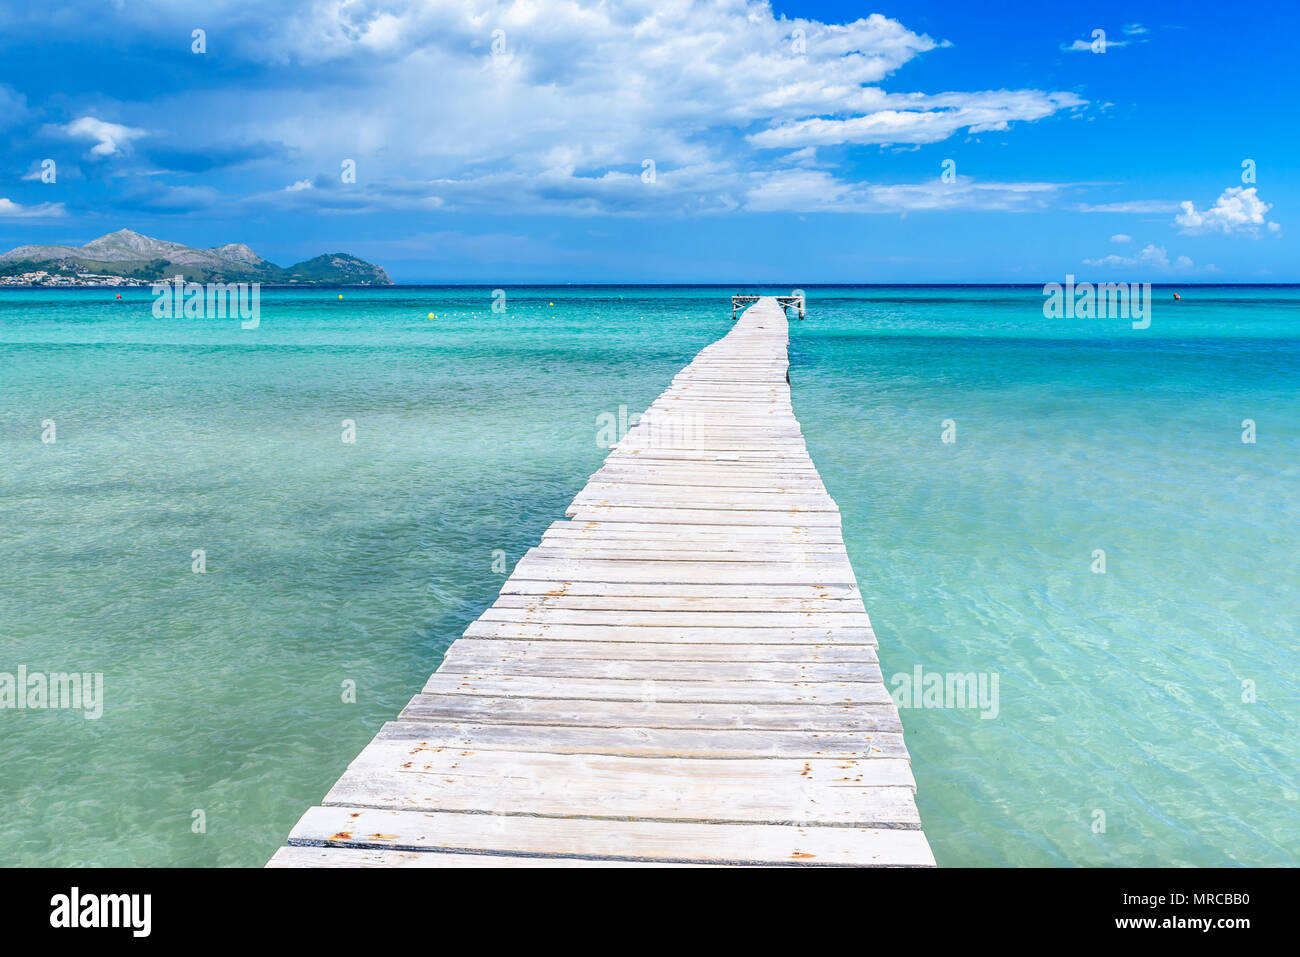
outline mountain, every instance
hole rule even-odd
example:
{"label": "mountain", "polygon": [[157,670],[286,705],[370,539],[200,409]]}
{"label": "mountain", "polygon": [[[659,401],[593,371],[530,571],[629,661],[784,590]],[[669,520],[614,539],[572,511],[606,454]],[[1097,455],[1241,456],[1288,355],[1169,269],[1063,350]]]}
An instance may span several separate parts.
{"label": "mountain", "polygon": [[236,243],[205,249],[197,249],[123,230],[105,235],[82,246],[26,245],[0,255],[0,275],[15,275],[40,271],[60,276],[94,275],[120,277],[140,282],[164,281],[181,274],[189,282],[258,282],[269,284],[331,285],[392,285],[391,280],[382,268],[344,253],[325,254],[284,269],[265,260],[245,244]]}

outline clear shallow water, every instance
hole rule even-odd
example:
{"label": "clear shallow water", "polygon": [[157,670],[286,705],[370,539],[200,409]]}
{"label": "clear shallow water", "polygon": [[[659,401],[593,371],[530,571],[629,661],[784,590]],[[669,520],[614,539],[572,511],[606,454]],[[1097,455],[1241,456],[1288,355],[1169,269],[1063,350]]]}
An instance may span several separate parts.
{"label": "clear shallow water", "polygon": [[[596,415],[645,408],[693,353],[728,329],[730,288],[511,288],[507,313],[492,313],[487,288],[265,292],[260,329],[243,331],[236,320],[154,320],[147,292],[0,292],[0,669],[103,671],[106,714],[91,722],[72,712],[0,712],[0,864],[261,864],[382,723],[396,713],[501,586],[493,551],[513,565],[600,464]],[[1176,305],[1159,289],[1151,329],[1135,332],[1122,320],[1044,320],[1037,289],[810,289],[809,321],[792,325],[793,396],[814,458],[843,513],[846,541],[880,638],[884,672],[993,672],[1001,679],[997,719],[954,708],[903,711],[924,824],[940,864],[1295,864],[1300,857],[1300,678],[1297,674],[1297,476],[1300,447],[1300,289],[1187,288]],[[1241,443],[1241,419],[1257,421],[1258,443]],[[207,574],[191,573],[193,549],[207,550]],[[42,420],[56,420],[57,443],[41,444]],[[943,419],[957,422],[957,443],[940,442]],[[356,421],[356,444],[340,441],[342,419]],[[1095,548],[1106,549],[1107,574],[1091,572]],[[191,832],[193,810],[206,812],[206,834]],[[1255,681],[1258,701],[1241,702],[1244,679]],[[357,703],[342,702],[343,681],[356,682]],[[1105,811],[1106,833],[1093,833],[1094,811]]]}

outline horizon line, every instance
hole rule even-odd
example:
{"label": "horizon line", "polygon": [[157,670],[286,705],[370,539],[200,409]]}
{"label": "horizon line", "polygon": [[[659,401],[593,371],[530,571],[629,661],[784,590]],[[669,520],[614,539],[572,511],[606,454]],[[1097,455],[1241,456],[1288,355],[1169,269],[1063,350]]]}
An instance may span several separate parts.
{"label": "horizon line", "polygon": [[[943,288],[1041,288],[1046,284],[1039,282],[850,282],[797,284],[764,282],[633,282],[564,280],[547,282],[539,281],[498,282],[446,281],[395,282],[389,284],[297,283],[255,283],[265,289],[312,289],[369,290],[432,288],[598,288],[787,289]],[[1184,283],[1153,281],[1148,284],[1153,287],[1202,288],[1300,288],[1300,280],[1273,282],[1190,282]],[[126,286],[111,283],[67,285],[4,285],[0,289],[23,290],[52,289],[68,290],[135,289],[173,282],[169,279],[156,282],[144,281]],[[1125,280],[1101,279],[1076,279],[1075,286],[1085,284],[1124,283],[1130,285],[1147,284]],[[1060,283],[1055,278],[1047,283]]]}

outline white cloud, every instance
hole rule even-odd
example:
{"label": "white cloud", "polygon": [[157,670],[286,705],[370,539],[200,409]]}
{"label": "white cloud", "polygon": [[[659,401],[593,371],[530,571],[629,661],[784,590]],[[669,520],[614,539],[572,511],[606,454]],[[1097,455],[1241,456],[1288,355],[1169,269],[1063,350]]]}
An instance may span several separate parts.
{"label": "white cloud", "polygon": [[[1067,44],[1061,44],[1061,50],[1071,52],[1104,52],[1113,47],[1124,47],[1134,43],[1144,44],[1150,41],[1145,37],[1151,30],[1139,22],[1122,25],[1121,30],[1122,35],[1133,39],[1129,40],[1121,39],[1111,39],[1108,31],[1089,31],[1089,39],[1077,39]],[[1094,51],[1094,43],[1104,38],[1104,50],[1100,49]],[[1101,32],[1102,36],[1093,38],[1093,32]]]}
{"label": "white cloud", "polygon": [[0,219],[33,219],[62,217],[65,213],[64,203],[47,203],[25,206],[15,203],[7,198],[0,197]]}
{"label": "white cloud", "polygon": [[1227,235],[1238,234],[1258,236],[1260,227],[1265,227],[1272,232],[1279,232],[1280,225],[1266,220],[1266,215],[1272,205],[1262,201],[1257,194],[1257,187],[1229,187],[1216,199],[1214,205],[1202,211],[1197,209],[1191,200],[1180,203],[1182,211],[1175,218],[1175,222],[1182,228],[1181,232],[1193,234],[1220,231]]}
{"label": "white cloud", "polygon": [[301,179],[284,188],[286,192],[295,192],[313,189],[315,184],[309,179]]}
{"label": "white cloud", "polygon": [[[26,172],[21,175],[21,180],[31,182],[42,182],[49,174],[48,168],[42,160],[33,159],[30,163]],[[71,180],[84,179],[80,166],[60,161],[56,166],[57,182],[65,182]]]}
{"label": "white cloud", "polygon": [[816,151],[816,147],[808,146],[785,155],[780,160],[784,163],[793,166],[812,167],[826,164],[819,162]]}
{"label": "white cloud", "polygon": [[1131,235],[1123,234],[1115,234],[1110,237],[1110,241],[1113,243],[1128,243],[1132,241]]}
{"label": "white cloud", "polygon": [[944,183],[937,177],[917,183],[869,183],[841,177],[808,163],[808,155],[802,151],[783,157],[791,165],[770,169],[742,170],[723,162],[706,162],[658,171],[654,184],[643,181],[640,167],[582,176],[571,167],[559,167],[534,174],[510,171],[387,184],[385,191],[368,195],[318,182],[313,191],[282,190],[246,197],[242,202],[252,208],[307,209],[340,214],[387,210],[495,211],[506,197],[512,209],[554,215],[711,215],[737,211],[890,213],[958,209],[1018,212],[1045,209],[1065,190],[1083,184],[1040,182],[979,182],[963,176],[953,183]]}
{"label": "white cloud", "polygon": [[1086,265],[1097,267],[1129,267],[1138,266],[1161,271],[1191,271],[1196,268],[1194,262],[1188,257],[1182,254],[1171,262],[1166,248],[1148,244],[1136,255],[1127,257],[1113,254],[1097,259],[1083,259]]}
{"label": "white cloud", "polygon": [[1076,208],[1082,212],[1105,213],[1165,213],[1177,210],[1179,206],[1178,201],[1160,200],[1138,200],[1117,202],[1102,204],[1081,204]]}
{"label": "white cloud", "polygon": [[[492,209],[505,194],[516,208],[560,214],[639,214],[648,212],[708,215],[735,211],[778,212],[902,213],[916,211],[962,209],[1028,211],[1045,208],[1064,189],[1077,184],[1032,182],[976,182],[962,176],[956,183],[943,183],[937,178],[917,183],[881,184],[842,178],[827,170],[798,165],[779,169],[742,171],[721,163],[703,163],[659,172],[655,184],[644,184],[638,171],[614,171],[591,177],[575,176],[572,169],[555,169],[534,177],[516,173],[443,180],[407,187],[408,197],[393,200],[394,208],[409,208],[413,201],[426,208],[459,209]],[[339,212],[352,207],[345,192],[330,194],[341,202]]]}
{"label": "white cloud", "polygon": [[76,138],[85,138],[95,140],[96,145],[90,149],[90,156],[101,157],[112,156],[128,149],[131,141],[145,135],[145,130],[105,121],[89,116],[84,116],[62,127],[63,131]]}
{"label": "white cloud", "polygon": [[[1042,119],[1060,110],[1084,105],[1085,101],[1070,93],[1047,94],[1040,91],[989,91],[965,94],[919,95],[889,95],[877,90],[863,90],[862,106],[874,99],[875,111],[841,119],[816,117],[772,127],[749,136],[749,141],[759,147],[790,147],[810,145],[925,143],[938,142],[963,129],[970,133],[1008,130],[1012,122]],[[921,109],[891,109],[890,104],[915,105]]]}
{"label": "white cloud", "polygon": [[[1093,40],[1077,39],[1069,44],[1061,44],[1061,50],[1069,52],[1093,52]],[[1128,45],[1128,41],[1122,40],[1111,40],[1107,38],[1104,44],[1106,51],[1113,47],[1122,47]]]}
{"label": "white cloud", "polygon": [[938,179],[910,184],[874,184],[842,180],[823,170],[791,169],[755,175],[745,196],[745,208],[755,211],[798,211],[884,213],[961,209],[1024,211],[1042,208],[1068,184],[1032,183],[977,182],[961,176],[954,183],[945,183]]}
{"label": "white cloud", "polygon": [[[815,152],[820,145],[885,144],[906,147],[1037,121],[1086,103],[1073,93],[1029,89],[930,93],[882,89],[897,69],[945,44],[877,13],[844,25],[778,17],[760,0],[611,0],[605,3],[472,0],[387,0],[382,6],[363,3],[302,3],[292,13],[257,22],[262,29],[222,29],[232,56],[289,64],[316,77],[316,83],[261,88],[253,101],[241,93],[188,91],[153,107],[182,125],[176,136],[200,145],[216,129],[228,138],[276,142],[292,157],[355,157],[358,182],[339,190],[337,166],[322,165],[310,191],[273,190],[278,202],[300,202],[340,211],[389,206],[507,211],[697,212],[733,208],[771,196],[773,167],[831,165]],[[656,162],[657,183],[645,185],[639,176],[646,157]],[[493,32],[499,30],[504,53],[493,55]],[[768,149],[796,155],[777,160]]]}

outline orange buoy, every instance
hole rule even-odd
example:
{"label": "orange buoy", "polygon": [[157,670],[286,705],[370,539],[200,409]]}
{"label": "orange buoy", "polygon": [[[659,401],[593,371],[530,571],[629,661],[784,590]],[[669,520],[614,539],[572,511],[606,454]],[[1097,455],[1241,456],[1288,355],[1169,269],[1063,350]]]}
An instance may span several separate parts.
{"label": "orange buoy", "polygon": [[1181,298],[1179,294],[1175,292],[1172,297],[1176,300],[1180,300],[1180,298]]}

